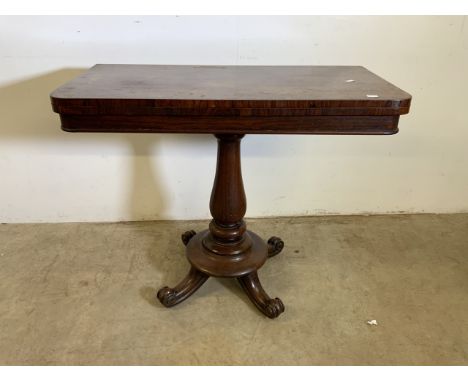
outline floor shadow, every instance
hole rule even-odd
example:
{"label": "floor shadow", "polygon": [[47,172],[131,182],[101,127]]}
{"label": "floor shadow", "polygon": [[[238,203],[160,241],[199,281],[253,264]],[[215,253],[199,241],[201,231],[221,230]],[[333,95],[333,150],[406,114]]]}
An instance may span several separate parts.
{"label": "floor shadow", "polygon": [[[93,133],[73,134],[61,130],[59,115],[53,112],[49,95],[53,90],[84,72],[87,68],[66,68],[0,86],[0,136],[4,144],[19,148],[24,147],[24,153],[39,161],[42,155],[56,154],[58,159],[71,156],[92,156],[101,157],[109,154],[118,159],[123,159],[122,177],[129,180],[128,197],[121,200],[124,205],[118,206],[132,221],[156,219],[163,215],[166,207],[166,198],[163,186],[160,182],[156,157],[164,139],[177,140],[177,137],[154,135]],[[140,295],[154,306],[160,306],[155,297],[157,289],[148,286],[141,289]],[[181,278],[185,270],[179,269],[172,262],[168,262],[158,254],[158,258],[151,262],[161,270],[168,264],[175,268],[173,272],[181,272]],[[82,179],[86,183],[86,169],[70,167],[55,176],[65,176],[68,172],[72,177],[74,171],[84,171]],[[183,255],[183,245],[180,249],[181,259],[180,268],[185,267]],[[154,251],[150,250],[149,257],[154,258]],[[29,151],[31,146],[35,149],[33,155]],[[185,142],[190,137],[182,137]],[[60,198],[60,192],[54,196]],[[158,248],[156,242],[154,248]]]}
{"label": "floor shadow", "polygon": [[144,286],[139,289],[140,296],[151,305],[154,307],[159,308],[164,308],[159,302],[157,299],[157,295],[158,289],[148,286]]}
{"label": "floor shadow", "polygon": [[[19,147],[25,145],[25,155],[30,155],[33,160],[39,160],[42,155],[57,155],[57,161],[64,157],[86,155],[99,157],[108,154],[121,159],[127,165],[122,170],[122,176],[131,182],[127,197],[123,199],[121,207],[131,221],[165,219],[169,197],[161,179],[161,173],[158,169],[158,156],[165,147],[177,147],[185,155],[189,166],[191,157],[209,156],[214,170],[216,158],[216,139],[207,133],[202,135],[97,133],[68,133],[61,130],[59,115],[53,112],[49,96],[52,91],[85,71],[85,68],[66,68],[16,82],[0,87],[0,136],[4,142],[8,141]],[[164,245],[170,251],[176,251],[176,256],[172,253],[162,253],[158,243],[155,239],[154,249],[150,249],[147,255],[151,263],[161,273],[164,285],[171,285],[180,281],[188,271],[189,265],[183,255],[185,250],[180,240],[181,232]],[[261,140],[257,137],[246,149],[243,153],[246,157],[259,155],[259,151],[267,156],[284,151],[283,146],[271,144],[273,137],[264,136]],[[160,306],[155,297],[157,289],[150,286],[143,286],[139,294],[153,306]],[[248,299],[234,280],[220,280],[221,284],[250,304]],[[83,171],[82,181],[86,183],[86,169],[71,167],[54,176],[63,176],[76,170]],[[206,228],[206,222],[197,222],[194,227],[188,222],[186,230],[194,229],[200,231]],[[33,153],[27,152],[31,142],[35,143]],[[272,152],[262,152],[270,145]],[[60,192],[54,196],[60,198]]]}

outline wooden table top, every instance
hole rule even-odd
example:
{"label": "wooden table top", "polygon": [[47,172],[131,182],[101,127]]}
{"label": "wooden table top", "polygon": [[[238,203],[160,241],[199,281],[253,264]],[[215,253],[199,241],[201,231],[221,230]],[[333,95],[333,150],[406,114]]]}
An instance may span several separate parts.
{"label": "wooden table top", "polygon": [[360,66],[179,66],[157,65],[96,65],[83,74],[60,87],[51,93],[52,109],[61,115],[63,129],[69,131],[215,133],[326,134],[391,134],[397,132],[398,116],[409,112],[411,96],[407,93]]}

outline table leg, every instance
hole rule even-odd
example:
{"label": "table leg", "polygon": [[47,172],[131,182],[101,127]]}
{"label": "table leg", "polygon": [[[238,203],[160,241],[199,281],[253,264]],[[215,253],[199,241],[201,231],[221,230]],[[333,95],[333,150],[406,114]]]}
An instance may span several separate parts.
{"label": "table leg", "polygon": [[182,235],[182,240],[187,247],[186,252],[187,258],[192,267],[186,278],[174,288],[163,287],[158,293],[158,298],[165,306],[170,307],[184,300],[197,290],[209,276],[237,278],[250,299],[260,311],[270,318],[275,318],[284,311],[284,306],[279,298],[270,299],[259,282],[257,271],[267,259],[280,253],[284,246],[283,241],[277,237],[272,237],[266,242],[254,233],[246,229],[246,225],[243,219],[246,211],[246,199],[241,172],[240,145],[243,135],[235,134],[220,134],[216,136],[218,143],[218,148],[216,174],[210,201],[210,210],[213,218],[209,225],[209,229],[197,234],[193,231],[188,231]]}
{"label": "table leg", "polygon": [[163,305],[167,307],[171,307],[178,304],[186,299],[202,286],[209,276],[206,275],[195,268],[191,267],[190,271],[184,279],[176,286],[174,288],[164,287],[159,290],[157,296],[159,300]]}
{"label": "table leg", "polygon": [[258,309],[268,317],[271,318],[275,318],[281,314],[285,310],[284,306],[282,302],[279,298],[270,298],[264,290],[258,278],[257,270],[243,277],[239,277],[238,280],[245,292]]}

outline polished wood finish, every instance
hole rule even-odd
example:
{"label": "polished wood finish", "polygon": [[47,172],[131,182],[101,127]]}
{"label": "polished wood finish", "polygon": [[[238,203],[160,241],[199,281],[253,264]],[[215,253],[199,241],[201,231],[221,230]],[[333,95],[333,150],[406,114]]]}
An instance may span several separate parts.
{"label": "polished wood finish", "polygon": [[340,116],[326,117],[322,116],[310,117],[239,117],[232,118],[224,117],[160,117],[156,118],[149,116],[101,115],[92,116],[70,115],[61,115],[62,129],[69,132],[116,132],[139,133],[206,133],[229,134],[233,133],[244,134],[306,134],[361,135],[390,135],[398,132],[398,126],[399,116]]}
{"label": "polished wood finish", "polygon": [[205,276],[237,278],[243,289],[257,308],[269,318],[275,318],[284,311],[284,306],[279,298],[270,299],[264,290],[258,278],[257,271],[265,263],[267,259],[280,253],[284,246],[283,241],[277,237],[272,237],[266,242],[253,232],[247,230],[243,218],[246,211],[246,198],[242,179],[240,143],[243,135],[217,135],[218,148],[216,172],[210,202],[210,210],[213,218],[209,225],[209,229],[197,234],[193,231],[187,231],[182,236],[183,243],[187,246],[186,253],[187,258],[191,265],[191,271],[182,282],[173,288],[165,287],[158,292],[157,297],[164,306],[171,307],[181,302],[197,290],[204,281],[201,275]]}
{"label": "polished wood finish", "polygon": [[192,238],[187,245],[186,257],[193,266],[212,277],[240,277],[258,269],[265,263],[268,257],[268,247],[264,240],[253,232],[247,230],[243,236],[248,237],[249,245],[247,248],[243,247],[241,242],[239,243],[219,242],[216,253],[205,246],[204,240],[210,236],[209,230],[204,230]]}
{"label": "polished wood finish", "polygon": [[252,243],[248,234],[245,234],[246,226],[243,220],[246,210],[246,199],[241,172],[240,149],[240,141],[243,135],[218,135],[218,148],[216,172],[210,202],[210,211],[213,218],[209,226],[210,234],[205,237],[203,241],[204,247],[213,252],[228,255],[235,255],[244,252],[249,249]]}
{"label": "polished wood finish", "polygon": [[408,113],[411,101],[410,95],[362,67],[355,66],[183,66],[147,65],[96,65],[85,73],[54,91],[51,95],[52,109],[60,114],[62,129],[71,132],[200,133],[215,134],[218,144],[217,166],[210,202],[210,210],[213,218],[207,229],[199,233],[191,230],[181,234],[190,268],[185,278],[173,288],[165,287],[159,290],[157,297],[164,306],[171,307],[183,301],[195,292],[210,276],[236,278],[251,301],[267,317],[276,318],[285,310],[281,299],[269,297],[260,283],[258,271],[268,259],[279,254],[284,248],[283,240],[275,236],[266,241],[247,229],[244,219],[247,207],[241,171],[241,140],[245,134],[391,134],[398,132],[399,115]]}
{"label": "polished wood finish", "polygon": [[154,65],[96,65],[85,73],[54,91],[51,95],[53,109],[61,115],[62,129],[73,132],[203,133],[240,134],[396,134],[399,115],[408,113],[411,100],[410,95],[360,66],[176,66]]}
{"label": "polished wood finish", "polygon": [[257,270],[245,276],[237,278],[238,280],[247,295],[257,308],[269,318],[275,318],[284,312],[285,308],[283,302],[278,298],[270,298],[264,290],[258,278]]}
{"label": "polished wood finish", "polygon": [[185,278],[176,286],[174,288],[164,287],[158,291],[157,296],[161,303],[167,307],[171,307],[185,300],[204,284],[203,283],[207,280],[209,276],[201,272],[195,268],[191,267],[189,272]]}

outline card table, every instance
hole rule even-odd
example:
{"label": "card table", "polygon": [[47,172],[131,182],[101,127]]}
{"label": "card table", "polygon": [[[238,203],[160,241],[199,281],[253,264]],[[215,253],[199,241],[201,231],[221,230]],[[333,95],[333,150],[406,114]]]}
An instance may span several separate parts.
{"label": "card table", "polygon": [[187,299],[210,277],[236,278],[252,302],[267,317],[276,318],[285,310],[280,298],[270,298],[261,285],[257,271],[270,258],[277,255],[283,250],[284,242],[275,235],[266,241],[248,229],[243,218],[246,212],[246,198],[242,181],[240,143],[245,134],[280,134],[389,135],[397,133],[400,114],[408,114],[411,101],[410,95],[361,66],[204,66],[174,65],[133,65],[103,64],[94,66],[81,75],[53,91],[50,96],[53,110],[60,115],[62,129],[68,132],[149,133],[211,134],[216,137],[218,146],[216,172],[210,202],[211,221],[208,228],[198,233],[191,230],[181,234],[190,268],[187,275],[174,287],[165,286],[158,291],[157,297],[164,306],[171,307]]}

